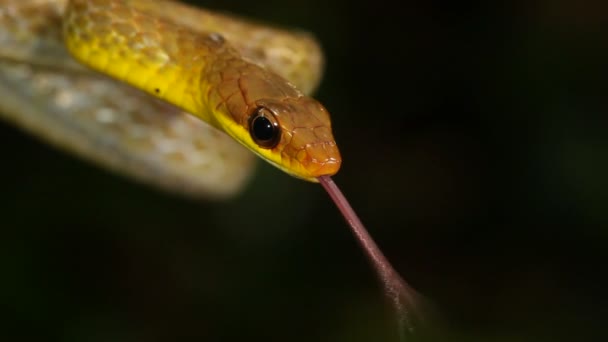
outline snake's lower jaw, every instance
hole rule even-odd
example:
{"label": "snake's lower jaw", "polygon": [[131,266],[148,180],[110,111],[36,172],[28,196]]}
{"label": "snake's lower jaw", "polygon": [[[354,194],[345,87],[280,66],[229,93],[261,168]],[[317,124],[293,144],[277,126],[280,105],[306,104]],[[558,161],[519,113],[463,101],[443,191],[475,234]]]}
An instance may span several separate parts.
{"label": "snake's lower jaw", "polygon": [[332,176],[339,171],[341,164],[341,159],[329,159],[321,163],[318,162],[308,165],[309,169],[300,164],[297,168],[292,164],[288,167],[268,159],[261,157],[267,162],[288,174],[296,178],[307,181],[317,183],[319,182],[318,178],[322,176]]}
{"label": "snake's lower jaw", "polygon": [[[267,162],[293,177],[310,182],[319,183],[318,178],[322,176],[332,176],[339,171],[341,164],[341,157],[334,143],[328,148],[318,147],[312,150],[320,149],[324,152],[321,156],[316,152],[315,157],[311,157],[308,148],[299,153],[296,158],[291,157],[283,158],[269,158],[255,150],[252,151]],[[329,151],[329,155],[326,153]]]}

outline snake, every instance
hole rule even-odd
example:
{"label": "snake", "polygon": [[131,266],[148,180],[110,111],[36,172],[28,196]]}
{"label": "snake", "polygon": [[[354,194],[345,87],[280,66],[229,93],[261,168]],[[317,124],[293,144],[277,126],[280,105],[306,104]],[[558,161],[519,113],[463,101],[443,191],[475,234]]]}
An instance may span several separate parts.
{"label": "snake", "polygon": [[45,141],[134,179],[185,195],[220,199],[236,194],[251,177],[256,155],[289,175],[306,181],[321,183],[343,215],[375,269],[394,308],[401,332],[413,331],[412,316],[420,317],[421,298],[397,273],[383,254],[331,177],[339,171],[342,160],[333,134],[329,111],[311,96],[321,81],[324,64],[321,46],[310,33],[295,29],[274,26],[229,14],[190,6],[179,2],[164,0],[0,0],[0,116]]}
{"label": "snake", "polygon": [[320,82],[323,66],[321,47],[311,34],[296,29],[273,26],[230,14],[207,10],[174,1],[118,0],[0,0],[0,115],[41,139],[138,180],[157,185],[169,190],[198,196],[223,197],[236,193],[247,181],[254,163],[250,155],[256,155],[290,175],[308,181],[317,182],[319,176],[336,174],[341,164],[341,157],[333,136],[329,114],[325,107],[310,96]]}

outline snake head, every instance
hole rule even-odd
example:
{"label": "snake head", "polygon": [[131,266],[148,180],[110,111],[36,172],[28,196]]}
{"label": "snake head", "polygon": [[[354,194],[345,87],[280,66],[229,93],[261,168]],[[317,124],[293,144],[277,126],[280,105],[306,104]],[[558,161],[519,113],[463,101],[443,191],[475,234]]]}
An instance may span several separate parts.
{"label": "snake head", "polygon": [[328,111],[316,100],[303,94],[293,85],[282,77],[256,65],[238,62],[221,64],[225,67],[215,74],[218,80],[217,87],[210,89],[207,103],[211,104],[211,112],[215,122],[212,123],[262,158],[290,175],[316,183],[318,177],[334,175],[339,169],[341,164],[341,157],[332,133],[330,117]]}
{"label": "snake head", "polygon": [[228,107],[238,111],[237,116],[233,110],[232,115],[224,116],[219,125],[223,130],[265,160],[292,176],[309,181],[317,182],[317,177],[334,175],[339,169],[341,164],[341,157],[332,133],[329,115],[326,109],[318,102],[310,97],[299,95],[299,96],[275,98],[263,98],[252,101],[246,106],[239,105],[234,107],[227,101]]}
{"label": "snake head", "polygon": [[290,97],[279,100],[258,100],[255,107],[250,113],[247,124],[251,141],[257,146],[257,153],[261,155],[267,160],[284,171],[296,177],[315,182],[317,177],[325,175],[331,176],[337,172],[341,164],[341,157],[332,133],[330,119],[327,111],[319,102],[309,97],[303,96],[301,97]]}

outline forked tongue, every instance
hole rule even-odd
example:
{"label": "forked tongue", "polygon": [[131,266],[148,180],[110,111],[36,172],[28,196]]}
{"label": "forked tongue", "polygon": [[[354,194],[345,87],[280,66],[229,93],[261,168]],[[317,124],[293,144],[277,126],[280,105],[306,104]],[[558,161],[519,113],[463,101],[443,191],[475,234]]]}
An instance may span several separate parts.
{"label": "forked tongue", "polygon": [[415,323],[423,320],[421,309],[422,301],[421,296],[404,281],[384,255],[367,230],[338,187],[329,176],[319,176],[318,180],[328,193],[346,220],[359,243],[365,252],[376,272],[384,288],[385,294],[393,306],[397,320],[399,331],[400,340],[405,342],[406,336],[414,335]]}

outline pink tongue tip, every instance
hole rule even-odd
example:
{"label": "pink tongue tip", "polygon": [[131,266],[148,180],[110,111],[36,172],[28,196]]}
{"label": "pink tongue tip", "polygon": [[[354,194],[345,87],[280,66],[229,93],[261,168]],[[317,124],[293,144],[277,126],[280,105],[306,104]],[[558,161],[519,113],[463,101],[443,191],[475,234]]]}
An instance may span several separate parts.
{"label": "pink tongue tip", "polygon": [[415,314],[419,314],[420,296],[401,277],[393,267],[370,235],[358,216],[331,177],[327,176],[320,176],[318,179],[348,223],[353,233],[370,261],[383,285],[385,294],[392,304],[396,314],[402,339],[406,331],[413,332],[414,329],[411,315]]}

